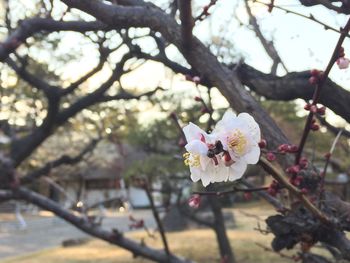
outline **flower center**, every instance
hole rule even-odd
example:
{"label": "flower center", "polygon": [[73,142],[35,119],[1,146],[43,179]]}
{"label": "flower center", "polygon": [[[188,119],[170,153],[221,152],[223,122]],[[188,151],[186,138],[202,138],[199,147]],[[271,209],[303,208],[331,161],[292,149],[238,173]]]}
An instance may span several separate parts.
{"label": "flower center", "polygon": [[184,160],[184,162],[186,166],[195,167],[199,167],[200,165],[200,156],[197,154],[192,154],[188,152],[187,152],[183,154]]}
{"label": "flower center", "polygon": [[227,138],[228,146],[229,148],[240,156],[244,154],[246,149],[247,144],[247,140],[243,133],[242,132],[238,130],[234,130]]}

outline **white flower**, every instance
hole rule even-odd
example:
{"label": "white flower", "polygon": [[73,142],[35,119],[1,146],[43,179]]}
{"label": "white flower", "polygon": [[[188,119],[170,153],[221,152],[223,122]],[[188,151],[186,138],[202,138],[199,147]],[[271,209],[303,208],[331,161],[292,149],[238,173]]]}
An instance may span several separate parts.
{"label": "white flower", "polygon": [[[224,115],[221,121],[218,122],[212,134],[207,134],[192,122],[183,128],[184,133],[188,142],[185,147],[188,152],[184,154],[185,160],[185,164],[189,166],[191,174],[191,179],[195,182],[202,180],[203,187],[212,182],[234,181],[242,177],[247,167],[247,164],[254,164],[258,162],[260,154],[260,150],[258,143],[260,140],[260,128],[252,116],[246,113],[242,113],[237,116],[232,113],[232,111],[227,111]],[[215,155],[212,149],[217,149],[222,147]],[[208,158],[208,151],[212,151],[210,155]]]}
{"label": "white flower", "polygon": [[192,123],[190,123],[182,129],[188,142],[185,147],[187,151],[184,155],[185,160],[185,164],[189,166],[191,174],[191,178],[195,183],[201,179],[203,186],[207,186],[210,182],[217,182],[226,181],[228,177],[228,171],[223,162],[219,156],[214,156],[213,158],[209,158],[207,154],[210,147],[211,147],[215,144],[216,140],[215,136],[207,134],[196,125]]}
{"label": "white flower", "polygon": [[253,117],[247,113],[240,113],[237,117],[232,111],[228,110],[224,115],[221,121],[218,122],[213,132],[216,134],[217,139],[221,141],[223,148],[229,155],[233,162],[229,167],[230,170],[228,180],[233,181],[242,177],[247,167],[247,164],[255,164],[258,162],[260,154],[260,148],[258,144],[261,138],[260,129]]}

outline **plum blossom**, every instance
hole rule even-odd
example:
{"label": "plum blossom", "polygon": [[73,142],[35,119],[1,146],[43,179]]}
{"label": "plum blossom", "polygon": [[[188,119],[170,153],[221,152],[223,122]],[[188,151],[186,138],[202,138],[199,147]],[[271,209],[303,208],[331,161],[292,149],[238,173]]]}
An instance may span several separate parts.
{"label": "plum blossom", "polygon": [[252,116],[247,113],[240,113],[237,117],[232,111],[228,110],[217,124],[213,132],[221,142],[223,146],[223,149],[231,159],[230,163],[225,162],[229,170],[229,175],[228,180],[233,181],[241,178],[246,170],[248,164],[255,164],[258,162],[260,155],[260,149],[259,144],[261,137],[260,128]]}
{"label": "plum blossom", "polygon": [[228,175],[227,170],[221,159],[216,156],[210,158],[207,152],[215,146],[216,139],[214,134],[208,134],[201,129],[197,125],[190,123],[183,128],[184,133],[188,143],[184,146],[187,151],[184,155],[186,165],[189,166],[192,181],[196,182],[200,180],[202,181],[203,186],[206,186],[213,182],[227,181]]}
{"label": "plum blossom", "polygon": [[191,174],[191,179],[195,182],[201,180],[204,187],[213,182],[234,181],[242,177],[247,167],[247,164],[254,164],[258,162],[260,154],[260,148],[258,144],[260,141],[260,128],[252,116],[246,113],[242,113],[237,116],[231,111],[227,111],[222,118],[217,124],[211,135],[206,133],[193,123],[189,124],[183,128],[184,133],[188,143],[185,147],[187,151],[184,155],[185,160],[185,164],[189,166]]}
{"label": "plum blossom", "polygon": [[194,195],[192,195],[190,199],[188,201],[188,205],[193,208],[199,208],[201,200],[201,199],[200,195],[196,194]]}

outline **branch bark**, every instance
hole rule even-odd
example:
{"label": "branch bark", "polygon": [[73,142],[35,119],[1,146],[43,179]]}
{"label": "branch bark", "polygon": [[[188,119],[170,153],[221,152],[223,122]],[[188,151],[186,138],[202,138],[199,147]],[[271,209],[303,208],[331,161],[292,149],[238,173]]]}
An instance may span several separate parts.
{"label": "branch bark", "polygon": [[137,243],[123,236],[124,235],[116,230],[109,232],[91,223],[84,218],[76,215],[68,210],[63,208],[55,202],[41,195],[23,187],[19,187],[21,188],[15,189],[11,194],[8,190],[0,195],[0,199],[7,199],[10,195],[12,199],[23,200],[31,203],[41,208],[52,212],[59,217],[83,231],[91,235],[108,242],[117,245],[130,251],[136,256],[141,256],[157,262],[168,263],[190,263],[190,261],[172,255],[167,255],[164,251],[150,248],[141,243]]}
{"label": "branch bark", "polygon": [[3,61],[12,53],[23,43],[25,43],[28,38],[32,36],[38,32],[44,32],[48,33],[58,31],[73,31],[83,33],[90,31],[102,30],[106,30],[109,28],[104,24],[97,21],[92,22],[78,21],[56,21],[52,19],[48,18],[33,18],[31,19],[23,20],[16,30],[10,35],[8,37],[4,42],[0,44],[0,61]]}

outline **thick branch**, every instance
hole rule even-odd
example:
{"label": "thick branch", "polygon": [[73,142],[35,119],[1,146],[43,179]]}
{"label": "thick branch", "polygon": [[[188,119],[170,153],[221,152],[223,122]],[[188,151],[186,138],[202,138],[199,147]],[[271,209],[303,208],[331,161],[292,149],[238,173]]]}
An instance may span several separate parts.
{"label": "thick branch", "polygon": [[[309,71],[301,72],[295,72],[289,73],[282,77],[275,76],[271,74],[265,74],[253,68],[246,64],[243,64],[238,67],[238,73],[240,80],[252,90],[268,99],[273,100],[287,101],[296,99],[298,98],[306,100],[311,100],[315,88],[309,84],[310,73]],[[350,122],[350,110],[348,103],[350,100],[350,93],[335,83],[328,79],[322,89],[320,95],[319,102],[329,108],[337,114],[344,118],[346,121]]]}
{"label": "thick branch", "polygon": [[182,39],[184,49],[187,50],[191,48],[192,44],[192,37],[193,39],[192,30],[194,25],[194,21],[192,15],[191,0],[178,0],[178,7],[180,14],[181,25]]}
{"label": "thick branch", "polygon": [[[122,58],[120,62],[116,67],[109,79],[93,92],[84,96],[79,99],[69,107],[56,114],[53,118],[49,119],[49,126],[46,121],[41,126],[36,129],[30,134],[25,137],[21,138],[13,143],[12,150],[12,157],[15,161],[16,167],[25,159],[47,138],[51,135],[52,129],[62,125],[70,118],[74,116],[79,112],[84,109],[89,107],[99,102],[104,95],[107,90],[119,79],[124,72],[123,68],[125,63],[130,57],[128,54]],[[53,103],[58,103],[57,98],[53,96]],[[50,109],[50,102],[49,107]]]}
{"label": "thick branch", "polygon": [[142,256],[157,262],[170,263],[181,263],[190,262],[183,259],[181,259],[173,255],[168,255],[163,251],[150,248],[142,244],[137,243],[123,236],[123,234],[117,231],[109,232],[91,223],[85,219],[76,215],[65,209],[55,202],[41,195],[22,187],[15,190],[12,197],[16,199],[24,200],[36,205],[41,208],[52,212],[59,217],[83,231],[91,235],[108,242],[117,245],[130,251],[136,256]]}

